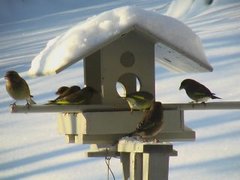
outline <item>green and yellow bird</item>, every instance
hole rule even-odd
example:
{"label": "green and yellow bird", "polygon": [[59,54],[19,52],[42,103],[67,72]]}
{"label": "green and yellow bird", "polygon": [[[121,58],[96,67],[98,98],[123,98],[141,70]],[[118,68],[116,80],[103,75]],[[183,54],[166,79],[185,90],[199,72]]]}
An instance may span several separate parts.
{"label": "green and yellow bird", "polygon": [[[28,85],[26,81],[15,71],[7,71],[4,77],[6,81],[6,89],[8,93],[13,99],[17,101],[18,100],[26,100],[28,105],[36,104],[32,99],[33,96],[30,94],[30,90]],[[12,104],[14,105],[17,103],[15,102]]]}
{"label": "green and yellow bird", "polygon": [[63,93],[69,89],[70,88],[66,86],[62,86],[59,88],[58,89],[55,93],[55,94],[59,96],[63,94]]}
{"label": "green and yellow bird", "polygon": [[63,105],[74,105],[74,104],[78,105],[83,104],[89,104],[93,96],[93,95],[97,93],[97,91],[91,87],[84,87],[84,88],[78,91],[76,91],[76,92],[64,97],[57,100],[56,99],[56,104]]}
{"label": "green and yellow bird", "polygon": [[65,97],[75,93],[81,90],[82,89],[78,86],[74,85],[74,86],[69,87],[71,88],[65,88],[61,87],[57,90],[56,95],[58,92],[59,96],[53,100],[51,100],[46,104],[58,104],[57,101],[63,99]]}
{"label": "green and yellow bird", "polygon": [[154,96],[150,93],[145,91],[137,91],[139,92],[135,92],[127,94],[126,97],[124,97],[128,103],[132,113],[133,110],[137,110],[144,111],[150,108],[150,107],[154,100]]}

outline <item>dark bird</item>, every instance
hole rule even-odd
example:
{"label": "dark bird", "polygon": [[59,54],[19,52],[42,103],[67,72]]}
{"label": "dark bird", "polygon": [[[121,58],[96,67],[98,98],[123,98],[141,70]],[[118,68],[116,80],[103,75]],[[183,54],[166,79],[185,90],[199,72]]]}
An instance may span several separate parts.
{"label": "dark bird", "polygon": [[135,131],[134,131],[127,136],[139,136],[145,139],[146,138],[153,138],[161,131],[163,123],[163,108],[161,102],[153,102],[149,110],[146,111],[144,115],[143,119],[138,125]]}
{"label": "dark bird", "polygon": [[[26,81],[15,71],[8,71],[7,73],[6,71],[5,77],[4,75],[6,82],[6,89],[8,93],[11,97],[17,101],[18,100],[25,100],[27,101],[27,105],[36,104],[32,99],[33,96],[30,94],[30,90],[28,85]],[[11,105],[15,105],[17,103],[15,102]]]}
{"label": "dark bird", "polygon": [[154,96],[150,93],[145,91],[137,91],[139,92],[130,93],[126,95],[127,96],[123,98],[126,99],[128,103],[132,113],[133,110],[140,110],[144,111],[150,108],[150,107],[154,100]]}
{"label": "dark bird", "polygon": [[61,95],[67,90],[70,88],[66,86],[62,86],[59,88],[58,89],[55,93],[55,94],[60,96]]}
{"label": "dark bird", "polygon": [[75,104],[89,104],[90,101],[93,96],[93,95],[97,93],[97,91],[91,87],[84,87],[84,88],[76,92],[64,97],[57,100],[56,99],[56,104],[64,105]]}
{"label": "dark bird", "polygon": [[[60,87],[56,93],[56,94],[59,93],[61,94],[56,98],[57,99],[51,100],[46,104],[56,104],[56,101],[63,99],[63,98],[72,94],[81,90],[82,89],[78,86],[71,86],[70,88],[66,88]],[[63,90],[66,89],[65,91]]]}
{"label": "dark bird", "polygon": [[208,99],[222,99],[218,97],[213,93],[206,87],[198,82],[192,79],[186,79],[181,82],[181,84],[179,90],[184,89],[185,89],[186,93],[193,101],[194,102],[201,102],[205,103]]}

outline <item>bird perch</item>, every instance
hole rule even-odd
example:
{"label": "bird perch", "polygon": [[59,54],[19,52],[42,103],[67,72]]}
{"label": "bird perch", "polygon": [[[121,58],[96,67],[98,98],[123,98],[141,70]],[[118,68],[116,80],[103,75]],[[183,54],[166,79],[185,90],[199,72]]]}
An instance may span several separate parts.
{"label": "bird perch", "polygon": [[[115,111],[130,111],[130,109],[125,107],[110,106],[104,105],[32,105],[29,107],[22,105],[17,105],[13,108],[11,108],[11,112],[14,113],[49,113],[66,112],[70,113],[85,112],[96,112]],[[224,102],[220,102],[200,103],[198,104],[194,103],[169,103],[163,104],[163,109],[166,110],[227,110],[240,109],[240,101],[228,101]]]}

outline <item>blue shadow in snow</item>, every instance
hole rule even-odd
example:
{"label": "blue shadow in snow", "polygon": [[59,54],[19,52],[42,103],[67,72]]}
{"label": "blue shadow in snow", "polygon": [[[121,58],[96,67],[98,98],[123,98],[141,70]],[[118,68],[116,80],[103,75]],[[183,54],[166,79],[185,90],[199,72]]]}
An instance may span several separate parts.
{"label": "blue shadow in snow", "polygon": [[189,171],[196,169],[204,169],[207,171],[211,171],[212,173],[216,172],[221,173],[231,172],[234,171],[239,170],[240,164],[240,154],[232,156],[221,158],[215,159],[211,159],[207,161],[205,161],[193,163],[182,165],[175,166],[171,167],[171,170],[174,171],[182,170],[186,169]]}
{"label": "blue shadow in snow", "polygon": [[[31,176],[35,175],[42,174],[54,171],[57,171],[69,168],[76,166],[82,165],[86,165],[86,163],[88,163],[95,162],[96,160],[95,158],[88,158],[88,159],[72,161],[70,162],[63,163],[50,166],[48,166],[34,170],[27,172],[25,172],[10,176],[6,177],[4,177],[5,180],[22,179]],[[102,160],[99,158],[98,158],[97,160]]]}
{"label": "blue shadow in snow", "polygon": [[201,128],[214,126],[222,124],[226,124],[231,122],[240,121],[240,112],[238,111],[234,112],[231,112],[220,115],[216,115],[214,116],[203,118],[190,122],[187,123],[188,125],[189,126],[193,128],[193,129],[197,129]]}
{"label": "blue shadow in snow", "polygon": [[86,147],[85,145],[85,148],[82,148],[82,146],[75,146],[66,148],[49,152],[47,152],[40,154],[35,155],[28,157],[23,158],[18,160],[16,160],[9,162],[4,163],[0,163],[0,171],[7,170],[21,166],[27,165],[33,163],[56,157],[65,156],[63,155],[72,153],[76,152],[80,152],[79,153],[85,149]]}

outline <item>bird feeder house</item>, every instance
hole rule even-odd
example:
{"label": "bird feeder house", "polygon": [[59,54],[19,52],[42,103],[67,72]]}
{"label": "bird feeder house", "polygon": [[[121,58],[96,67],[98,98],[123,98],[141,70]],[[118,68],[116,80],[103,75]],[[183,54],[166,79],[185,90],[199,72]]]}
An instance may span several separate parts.
{"label": "bird feeder house", "polygon": [[[99,147],[107,147],[135,129],[137,125],[142,119],[144,113],[139,111],[130,112],[128,105],[124,99],[120,97],[116,85],[121,84],[128,94],[137,90],[151,92],[155,97],[155,63],[160,63],[163,67],[173,71],[182,72],[197,72],[212,71],[212,67],[207,61],[198,36],[192,30],[182,23],[170,17],[165,16],[133,7],[124,7],[108,11],[88,19],[80,24],[72,28],[62,35],[49,42],[46,48],[33,60],[31,69],[28,71],[33,75],[45,75],[58,73],[80,60],[84,60],[84,82],[86,86],[90,86],[100,92],[92,98],[91,104],[87,105],[39,106],[44,111],[53,111],[61,112],[58,116],[58,126],[59,132],[65,135],[68,143],[92,144],[92,151],[88,152],[88,156],[106,156],[105,152]],[[162,142],[182,141],[195,139],[195,132],[189,128],[184,123],[184,116],[183,111],[174,106],[164,107],[163,131],[157,136],[161,143],[152,144],[144,143],[136,144],[129,142],[119,144],[117,148],[111,152],[115,155],[121,155],[123,164],[125,178],[138,179],[153,177],[152,179],[161,179],[155,177],[162,177],[162,179],[167,179],[168,167],[168,157],[176,154],[171,145]],[[165,164],[160,172],[153,171],[153,166],[159,161],[164,161]],[[35,107],[33,105],[28,111],[34,111]],[[137,161],[141,161],[142,166],[136,164]]]}

